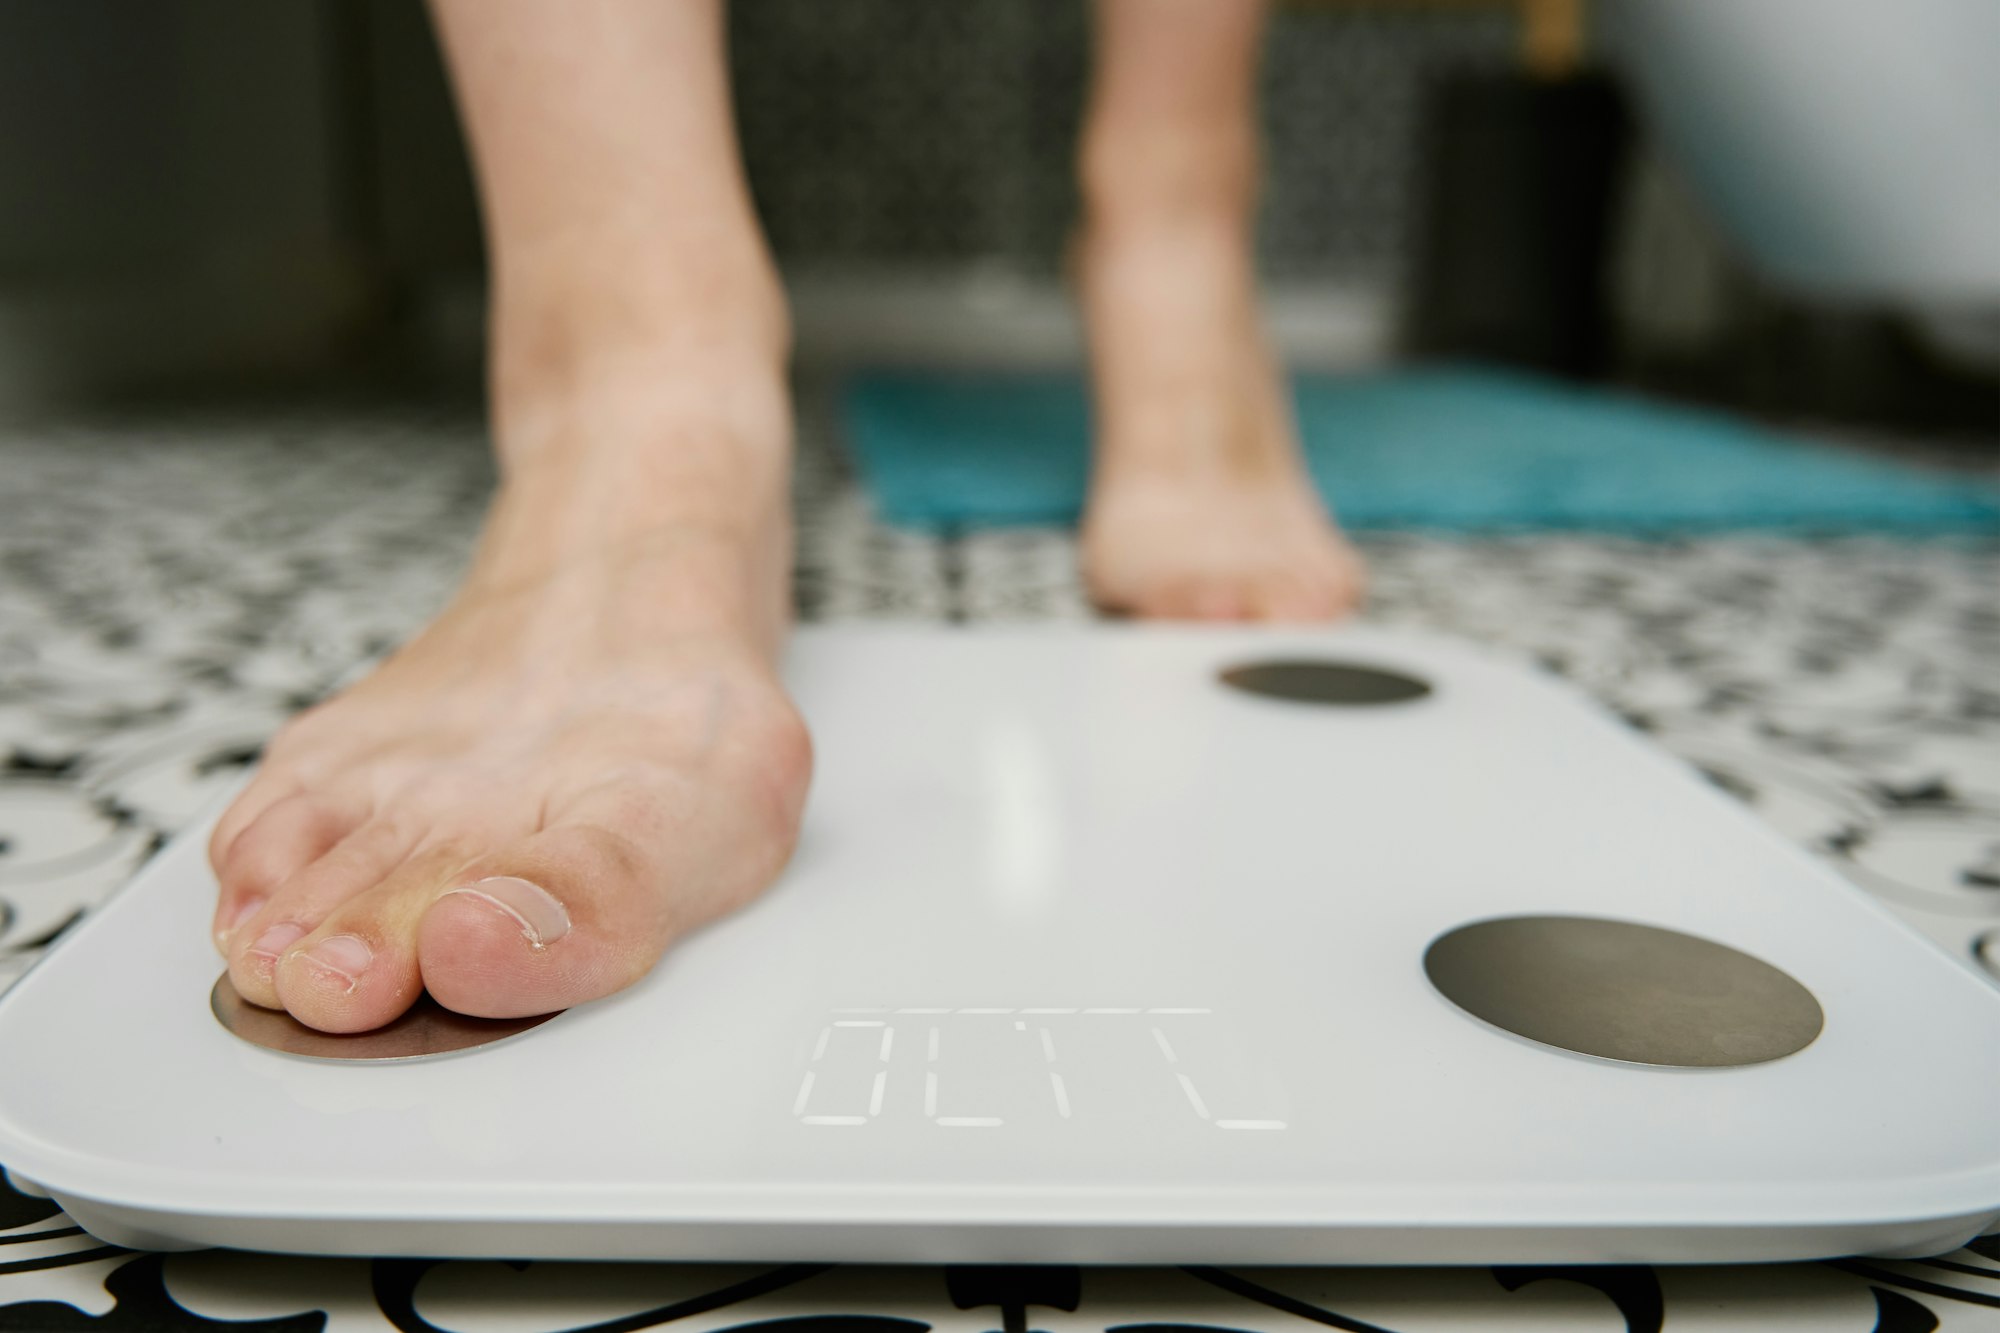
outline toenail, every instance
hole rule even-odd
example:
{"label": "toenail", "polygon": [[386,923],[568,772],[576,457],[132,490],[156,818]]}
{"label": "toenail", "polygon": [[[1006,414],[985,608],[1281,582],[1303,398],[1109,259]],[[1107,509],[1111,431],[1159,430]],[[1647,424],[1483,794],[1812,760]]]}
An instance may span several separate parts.
{"label": "toenail", "polygon": [[261,896],[253,896],[243,902],[229,919],[224,929],[225,934],[232,933],[244,925],[262,909],[268,900]]}
{"label": "toenail", "polygon": [[372,962],[373,954],[369,946],[360,938],[350,935],[337,935],[320,941],[300,956],[322,969],[335,973],[347,981],[349,990]]}
{"label": "toenail", "polygon": [[261,934],[251,946],[250,952],[274,958],[307,933],[306,927],[294,922],[284,922],[273,925]]}
{"label": "toenail", "polygon": [[570,920],[562,904],[545,890],[529,881],[514,877],[491,877],[451,892],[484,901],[504,912],[518,924],[532,946],[542,948],[562,938],[570,929]]}

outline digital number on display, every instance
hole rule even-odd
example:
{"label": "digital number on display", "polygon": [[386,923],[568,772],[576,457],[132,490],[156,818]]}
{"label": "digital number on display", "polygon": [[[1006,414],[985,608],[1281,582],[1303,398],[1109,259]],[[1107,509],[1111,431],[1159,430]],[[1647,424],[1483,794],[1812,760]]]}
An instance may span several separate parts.
{"label": "digital number on display", "polygon": [[791,1110],[807,1126],[853,1128],[885,1120],[922,1119],[942,1129],[989,1129],[1027,1122],[1051,1123],[1170,1114],[1225,1131],[1279,1131],[1288,1124],[1273,1114],[1273,1091],[1250,1072],[1212,1011],[1205,1008],[930,1008],[835,1009],[816,1035]]}

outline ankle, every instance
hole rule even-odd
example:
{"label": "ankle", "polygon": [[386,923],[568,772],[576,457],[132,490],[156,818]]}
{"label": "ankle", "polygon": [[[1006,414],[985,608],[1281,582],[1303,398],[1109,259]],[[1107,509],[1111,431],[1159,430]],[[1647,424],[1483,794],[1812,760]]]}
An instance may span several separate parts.
{"label": "ankle", "polygon": [[763,486],[782,485],[790,464],[793,427],[789,389],[782,359],[759,349],[671,337],[654,342],[608,343],[577,350],[524,373],[520,367],[496,370],[492,410],[496,455],[506,482],[546,484],[555,477],[626,477],[656,493],[676,481],[718,473]]}
{"label": "ankle", "polygon": [[607,485],[620,476],[653,492],[717,473],[763,485],[782,484],[791,461],[793,425],[788,385],[781,365],[712,348],[697,356],[671,346],[618,348],[565,366],[560,373],[529,384],[496,385],[493,430],[503,482],[547,487],[591,475]]}
{"label": "ankle", "polygon": [[658,427],[660,417],[753,439],[788,440],[790,426],[785,384],[791,330],[783,292],[767,256],[722,239],[715,245],[661,256],[622,247],[568,259],[496,266],[490,343],[493,418],[501,464],[508,471],[537,464],[551,450],[627,446]]}
{"label": "ankle", "polygon": [[1258,171],[1256,139],[1247,126],[1094,123],[1087,129],[1078,162],[1079,186],[1088,225],[1093,232],[1190,225],[1248,234],[1255,217]]}
{"label": "ankle", "polygon": [[644,331],[566,313],[566,322],[514,343],[515,356],[503,356],[512,325],[503,322],[495,355],[493,426],[501,479],[477,562],[481,583],[513,584],[564,566],[658,543],[748,549],[783,531],[788,514],[793,421],[783,356],[768,338],[745,334],[740,308],[719,297],[684,326],[663,315]]}

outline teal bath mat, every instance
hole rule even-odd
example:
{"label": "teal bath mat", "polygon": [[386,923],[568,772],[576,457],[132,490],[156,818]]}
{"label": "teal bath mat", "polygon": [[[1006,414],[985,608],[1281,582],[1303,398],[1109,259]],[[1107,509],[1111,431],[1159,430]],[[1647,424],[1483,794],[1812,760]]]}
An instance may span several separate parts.
{"label": "teal bath mat", "polygon": [[[1789,439],[1719,414],[1497,371],[1432,369],[1359,377],[1305,377],[1294,382],[1298,417],[1313,475],[1349,528],[1480,532],[1545,529],[1596,530],[1660,534],[1736,530],[1948,532],[2000,531],[2000,486]],[[1088,469],[1089,407],[1083,384],[1074,377],[902,374],[863,375],[850,384],[845,403],[846,436],[863,483],[884,520],[922,527],[1068,523],[1081,512]]]}

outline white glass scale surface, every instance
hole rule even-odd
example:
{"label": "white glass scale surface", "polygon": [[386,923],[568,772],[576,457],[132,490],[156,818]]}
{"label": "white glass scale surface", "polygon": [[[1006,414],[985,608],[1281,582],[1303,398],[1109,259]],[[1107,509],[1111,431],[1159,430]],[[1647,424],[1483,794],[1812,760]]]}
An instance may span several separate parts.
{"label": "white glass scale surface", "polygon": [[[311,1059],[254,1045],[217,1022],[203,829],[182,838],[0,1003],[0,1158],[108,1241],[335,1253],[731,1260],[1388,1263],[1766,1260],[1948,1250],[2000,1219],[2000,996],[1732,801],[1555,681],[1457,645],[1387,632],[1081,627],[1031,630],[821,629],[798,634],[787,670],[818,740],[819,771],[797,860],[767,897],[681,945],[641,985],[498,1041],[425,1059]],[[1231,689],[1221,672],[1276,661],[1278,684],[1360,686],[1361,702],[1303,702]],[[1623,1053],[1627,1060],[1557,1048],[1495,1024]]]}

